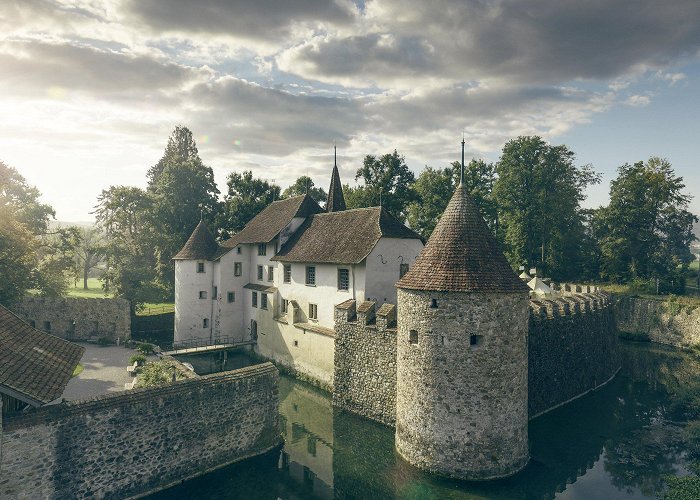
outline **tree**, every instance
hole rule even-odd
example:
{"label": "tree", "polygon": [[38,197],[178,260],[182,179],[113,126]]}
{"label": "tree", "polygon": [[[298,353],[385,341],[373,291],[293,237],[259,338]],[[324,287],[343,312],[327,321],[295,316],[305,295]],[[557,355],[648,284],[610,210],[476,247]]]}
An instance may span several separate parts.
{"label": "tree", "polygon": [[684,193],[683,178],[675,175],[670,163],[663,158],[652,157],[645,163],[640,161],[633,165],[625,164],[618,168],[618,177],[611,182],[609,205],[598,212],[596,221],[601,251],[601,273],[603,278],[621,282],[637,279],[655,279],[672,280],[682,287],[683,278],[676,272],[679,265],[683,271],[693,259],[689,246],[694,241],[693,224],[699,219],[687,210],[692,196]]}
{"label": "tree", "polygon": [[246,224],[269,204],[280,198],[280,187],[265,180],[253,177],[252,171],[248,170],[242,173],[232,172],[227,179],[228,190],[224,200],[224,210],[217,222],[223,237],[227,238],[244,228]]}
{"label": "tree", "polygon": [[177,125],[168,140],[163,157],[159,160],[157,164],[150,168],[147,173],[148,184],[150,188],[157,185],[160,176],[167,165],[179,164],[191,160],[197,162],[201,162],[196,145],[191,132],[188,128],[182,125]]}
{"label": "tree", "polygon": [[83,281],[83,289],[88,290],[88,279],[90,271],[98,266],[104,257],[106,252],[106,248],[104,235],[98,228],[83,228],[75,226],[74,229],[76,235],[74,240],[76,272],[76,276],[82,277]]}
{"label": "tree", "polygon": [[282,192],[281,199],[307,194],[318,203],[322,205],[327,201],[327,194],[323,188],[315,187],[313,180],[307,176],[300,176],[296,181]]}
{"label": "tree", "polygon": [[585,198],[585,188],[600,181],[600,176],[588,165],[578,167],[574,165],[575,155],[565,146],[551,146],[537,136],[522,136],[506,143],[496,167],[498,176],[493,189],[494,198],[498,201],[498,235],[504,246],[506,255],[514,268],[523,264],[539,268],[539,275],[548,275],[557,280],[576,279],[581,275],[583,267],[582,236],[584,232],[583,219],[580,204]]}
{"label": "tree", "polygon": [[418,198],[413,186],[415,179],[414,173],[410,171],[405,163],[405,159],[395,149],[393,153],[383,155],[378,158],[372,155],[367,155],[364,160],[363,167],[357,170],[355,179],[362,179],[363,184],[351,192],[346,194],[346,205],[350,208],[376,206],[381,205],[400,220],[405,221],[407,217],[409,204]]}

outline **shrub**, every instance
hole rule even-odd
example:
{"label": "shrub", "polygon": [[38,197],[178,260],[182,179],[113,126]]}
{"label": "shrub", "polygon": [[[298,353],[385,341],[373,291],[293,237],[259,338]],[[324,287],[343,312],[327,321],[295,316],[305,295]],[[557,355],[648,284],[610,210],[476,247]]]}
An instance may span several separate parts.
{"label": "shrub", "polygon": [[176,376],[176,381],[184,378],[175,365],[163,360],[152,362],[147,364],[139,370],[137,382],[138,387],[154,387],[168,384],[172,382],[173,372]]}
{"label": "shrub", "polygon": [[132,365],[135,363],[142,364],[146,362],[146,356],[142,354],[135,354],[129,358],[129,364]]}
{"label": "shrub", "polygon": [[106,337],[102,336],[104,337],[99,337],[97,340],[97,345],[102,347],[112,345],[113,341],[108,337]]}
{"label": "shrub", "polygon": [[141,354],[146,355],[153,354],[154,350],[154,348],[153,344],[145,343],[140,343],[142,342],[138,343],[137,342],[136,348]]}

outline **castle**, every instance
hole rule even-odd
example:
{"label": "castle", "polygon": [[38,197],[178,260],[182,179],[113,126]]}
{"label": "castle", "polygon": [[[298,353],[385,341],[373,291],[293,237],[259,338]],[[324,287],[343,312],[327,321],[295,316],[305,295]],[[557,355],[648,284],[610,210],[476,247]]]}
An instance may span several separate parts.
{"label": "castle", "polygon": [[511,268],[461,182],[425,247],[418,235],[380,207],[346,210],[338,170],[334,165],[325,213],[307,194],[271,203],[231,239],[219,245],[202,222],[176,257],[175,343],[193,340],[252,342],[256,353],[333,392],[334,405],[395,427],[396,449],[408,462],[424,470],[448,477],[478,480],[504,477],[520,471],[528,462],[528,420],[606,383],[619,370],[614,323],[607,296],[601,293],[575,294],[558,300],[530,301],[527,287]]}

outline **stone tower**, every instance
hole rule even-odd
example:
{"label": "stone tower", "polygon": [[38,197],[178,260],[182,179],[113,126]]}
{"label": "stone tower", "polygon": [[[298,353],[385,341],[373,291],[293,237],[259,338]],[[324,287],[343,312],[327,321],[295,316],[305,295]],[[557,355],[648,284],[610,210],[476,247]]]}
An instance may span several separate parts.
{"label": "stone tower", "polygon": [[528,461],[528,367],[527,344],[528,320],[528,288],[512,270],[461,182],[415,265],[397,283],[398,295],[396,448],[409,463],[429,472],[458,479],[483,480],[508,476],[522,469]]}

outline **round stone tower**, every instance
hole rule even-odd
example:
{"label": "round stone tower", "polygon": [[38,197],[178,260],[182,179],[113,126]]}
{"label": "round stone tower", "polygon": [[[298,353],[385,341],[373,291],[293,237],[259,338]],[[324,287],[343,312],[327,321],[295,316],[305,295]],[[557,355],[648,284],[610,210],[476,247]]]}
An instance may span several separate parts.
{"label": "round stone tower", "polygon": [[528,461],[528,364],[527,343],[528,321],[528,289],[512,270],[464,186],[460,184],[416,263],[397,283],[398,293],[396,445],[398,452],[410,463],[429,472],[458,479],[483,480],[508,476],[521,470]]}

